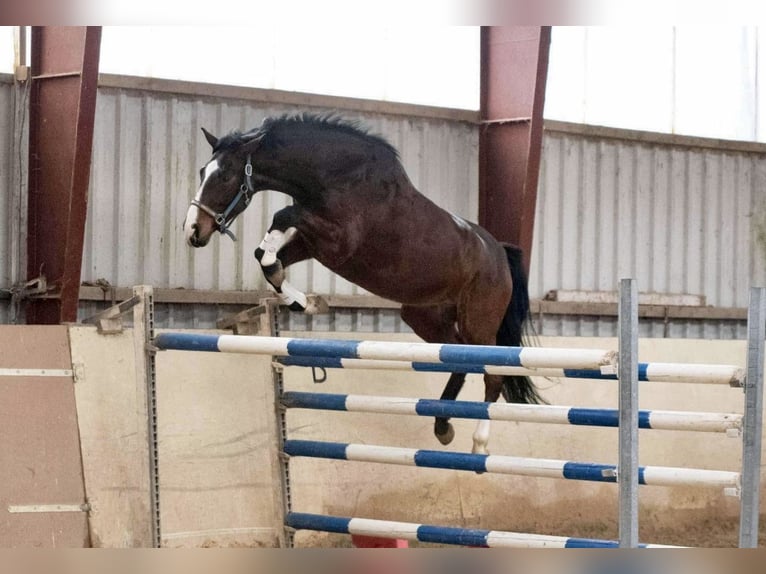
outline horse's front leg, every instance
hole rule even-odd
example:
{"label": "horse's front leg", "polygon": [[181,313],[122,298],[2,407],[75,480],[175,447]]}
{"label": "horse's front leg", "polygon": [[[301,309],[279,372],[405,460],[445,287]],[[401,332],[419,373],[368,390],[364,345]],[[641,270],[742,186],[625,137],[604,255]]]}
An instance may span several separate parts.
{"label": "horse's front leg", "polygon": [[272,224],[258,248],[254,251],[254,256],[258,260],[267,281],[273,287],[281,301],[293,311],[302,311],[309,314],[323,312],[325,309],[318,298],[307,295],[290,284],[286,279],[285,269],[291,264],[308,259],[310,255],[304,239],[299,235],[295,226],[296,210],[291,206],[276,213],[273,219]]}

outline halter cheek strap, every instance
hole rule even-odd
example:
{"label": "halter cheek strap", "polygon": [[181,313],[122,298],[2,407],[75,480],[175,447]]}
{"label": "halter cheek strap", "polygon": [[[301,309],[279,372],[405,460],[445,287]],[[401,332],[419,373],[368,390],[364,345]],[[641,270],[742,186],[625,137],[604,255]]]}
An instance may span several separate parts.
{"label": "halter cheek strap", "polygon": [[192,200],[190,204],[197,207],[209,215],[214,219],[218,231],[222,234],[229,236],[233,241],[237,241],[236,235],[228,228],[233,222],[233,218],[230,219],[230,214],[243,200],[245,209],[255,193],[252,181],[252,175],[253,171],[251,157],[252,156],[248,155],[245,167],[245,176],[238,192],[223,212],[216,212],[196,199]]}

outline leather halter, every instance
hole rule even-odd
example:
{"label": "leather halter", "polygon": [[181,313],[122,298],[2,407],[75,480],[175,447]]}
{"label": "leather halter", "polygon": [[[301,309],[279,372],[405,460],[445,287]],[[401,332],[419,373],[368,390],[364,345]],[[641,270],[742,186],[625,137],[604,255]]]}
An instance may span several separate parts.
{"label": "leather halter", "polygon": [[191,204],[197,207],[209,215],[214,219],[217,229],[220,233],[229,236],[233,241],[237,241],[236,235],[228,228],[233,222],[234,218],[229,218],[233,210],[244,200],[244,205],[243,209],[247,207],[255,192],[252,181],[252,175],[253,171],[251,159],[251,155],[248,155],[245,167],[245,176],[238,192],[223,212],[216,212],[196,199],[191,200]]}

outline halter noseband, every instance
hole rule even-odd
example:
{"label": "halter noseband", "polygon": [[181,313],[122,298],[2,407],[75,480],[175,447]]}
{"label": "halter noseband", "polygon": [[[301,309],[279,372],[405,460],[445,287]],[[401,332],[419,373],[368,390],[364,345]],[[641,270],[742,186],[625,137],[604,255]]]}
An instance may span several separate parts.
{"label": "halter noseband", "polygon": [[233,223],[233,219],[228,219],[231,213],[244,199],[244,206],[247,207],[255,192],[252,181],[252,177],[253,169],[250,155],[248,155],[245,167],[245,176],[238,192],[223,212],[216,213],[216,212],[196,199],[191,200],[191,204],[197,207],[212,217],[216,223],[217,229],[220,233],[229,236],[233,241],[237,241],[236,235],[228,228]]}

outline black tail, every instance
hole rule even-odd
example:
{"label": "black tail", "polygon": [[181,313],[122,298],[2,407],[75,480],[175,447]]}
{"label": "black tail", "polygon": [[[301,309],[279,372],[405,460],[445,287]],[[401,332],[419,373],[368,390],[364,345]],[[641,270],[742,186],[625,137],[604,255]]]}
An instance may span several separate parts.
{"label": "black tail", "polygon": [[[523,266],[521,249],[512,245],[504,244],[513,283],[513,294],[502,323],[497,334],[497,344],[508,346],[522,346],[522,336],[525,330],[530,313],[530,309],[527,278]],[[529,377],[521,376],[504,376],[502,394],[507,402],[534,404],[543,404],[547,402],[538,394],[537,390]]]}

